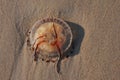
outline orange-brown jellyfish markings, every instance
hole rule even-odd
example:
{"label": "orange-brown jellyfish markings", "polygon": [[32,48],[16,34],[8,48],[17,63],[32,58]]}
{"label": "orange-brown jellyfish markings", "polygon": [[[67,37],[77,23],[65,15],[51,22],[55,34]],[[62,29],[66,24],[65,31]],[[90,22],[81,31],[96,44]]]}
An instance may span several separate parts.
{"label": "orange-brown jellyfish markings", "polygon": [[[63,54],[67,51],[71,44],[72,40],[72,33],[70,28],[68,24],[62,20],[58,18],[47,18],[40,20],[36,22],[30,30],[29,33],[28,38],[29,36],[28,40],[30,41],[28,41],[30,45],[30,48],[32,48],[34,55],[34,60],[36,61],[40,58],[45,61],[48,62],[55,62],[62,58]],[[60,59],[57,59],[58,58]]]}

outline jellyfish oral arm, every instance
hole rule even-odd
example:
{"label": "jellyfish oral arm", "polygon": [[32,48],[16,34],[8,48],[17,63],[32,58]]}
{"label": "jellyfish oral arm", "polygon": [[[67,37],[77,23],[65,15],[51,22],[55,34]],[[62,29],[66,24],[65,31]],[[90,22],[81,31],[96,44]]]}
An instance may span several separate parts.
{"label": "jellyfish oral arm", "polygon": [[55,38],[56,39],[55,44],[57,48],[59,55],[60,59],[62,55],[61,52],[60,46],[58,45],[59,41],[58,43],[58,37],[55,27],[53,22],[54,33],[55,35],[54,39]]}
{"label": "jellyfish oral arm", "polygon": [[[33,49],[34,49],[34,46],[35,45],[37,40],[41,39],[42,41],[40,41],[39,43],[37,43],[36,47],[35,47],[35,51],[34,51],[35,53],[34,53],[35,59],[34,60],[37,61],[38,58],[38,52],[37,52],[38,46],[44,42],[46,42],[43,38],[45,35],[40,36],[35,41],[33,45]],[[43,40],[42,39],[43,39]]]}

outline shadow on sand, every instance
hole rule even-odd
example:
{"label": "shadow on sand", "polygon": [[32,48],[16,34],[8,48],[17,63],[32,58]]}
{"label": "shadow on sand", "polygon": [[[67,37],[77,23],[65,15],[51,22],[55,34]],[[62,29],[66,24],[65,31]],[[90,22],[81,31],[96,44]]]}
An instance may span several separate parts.
{"label": "shadow on sand", "polygon": [[58,62],[57,67],[57,72],[60,73],[61,60],[67,57],[73,57],[78,54],[79,54],[82,41],[84,37],[84,29],[79,25],[75,23],[66,21],[70,27],[72,31],[73,37],[72,43],[70,48],[66,51],[62,57]]}

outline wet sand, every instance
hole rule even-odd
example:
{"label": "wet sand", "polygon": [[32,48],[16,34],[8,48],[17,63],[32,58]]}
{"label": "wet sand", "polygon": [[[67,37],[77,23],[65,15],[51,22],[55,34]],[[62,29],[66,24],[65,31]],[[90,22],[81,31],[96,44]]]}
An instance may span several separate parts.
{"label": "wet sand", "polygon": [[31,28],[36,21],[41,18],[52,16],[60,18],[66,21],[70,26],[73,32],[73,37],[72,49],[71,53],[69,52],[68,52],[70,56],[66,59],[63,59],[60,66],[62,75],[60,75],[61,80],[120,80],[120,21],[120,1],[118,0],[34,0],[36,1],[30,0],[10,0],[12,1],[6,0],[0,0],[0,80],[59,80],[59,76],[57,73],[55,68],[56,68],[54,63],[47,64],[44,62],[40,61],[36,64],[33,60],[33,53],[31,53],[26,44],[26,35],[27,31]]}

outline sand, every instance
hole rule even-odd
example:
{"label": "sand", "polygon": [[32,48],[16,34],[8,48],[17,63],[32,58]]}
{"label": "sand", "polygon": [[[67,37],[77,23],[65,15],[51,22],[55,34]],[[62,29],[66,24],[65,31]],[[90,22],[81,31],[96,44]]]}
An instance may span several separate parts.
{"label": "sand", "polygon": [[[120,0],[0,0],[0,80],[59,80],[60,77],[61,79],[62,80],[120,80],[120,21]],[[71,53],[69,51],[70,57],[66,58],[68,59],[63,59],[60,66],[61,70],[60,70],[62,74],[59,76],[57,73],[55,68],[56,68],[54,63],[47,64],[47,63],[40,61],[36,64],[33,60],[33,54],[28,48],[26,44],[26,35],[27,31],[31,28],[36,21],[41,18],[49,17],[52,16],[60,18],[66,21],[70,26],[73,32],[73,40],[72,49],[73,49]]]}

